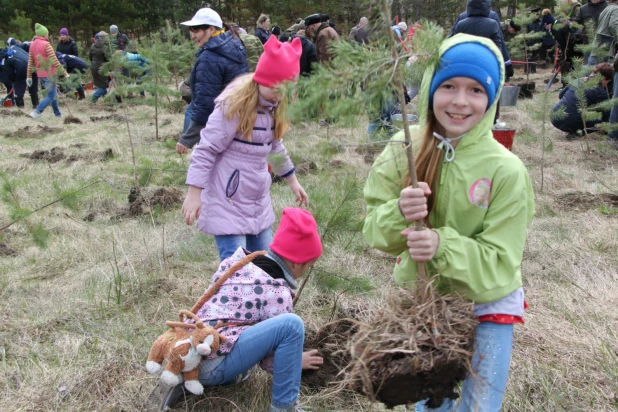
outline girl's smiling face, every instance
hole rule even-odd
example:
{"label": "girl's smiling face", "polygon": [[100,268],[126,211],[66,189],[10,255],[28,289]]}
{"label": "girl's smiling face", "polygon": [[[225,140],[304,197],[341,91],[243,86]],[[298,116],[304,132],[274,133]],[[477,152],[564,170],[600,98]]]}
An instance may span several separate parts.
{"label": "girl's smiling face", "polygon": [[483,86],[475,80],[467,77],[455,77],[445,81],[438,87],[433,96],[433,111],[438,124],[438,128],[437,132],[446,138],[452,138],[460,136],[466,133],[479,123],[487,111],[488,97]]}

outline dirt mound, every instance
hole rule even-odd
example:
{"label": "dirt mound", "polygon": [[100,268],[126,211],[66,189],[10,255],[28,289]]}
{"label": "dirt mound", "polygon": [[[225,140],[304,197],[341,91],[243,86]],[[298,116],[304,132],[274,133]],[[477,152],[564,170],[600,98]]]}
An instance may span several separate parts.
{"label": "dirt mound", "polygon": [[355,150],[356,153],[362,155],[365,163],[368,164],[372,164],[376,158],[381,154],[384,149],[384,144],[380,145],[376,144],[377,145],[365,145],[357,147]]}
{"label": "dirt mound", "polygon": [[597,208],[604,206],[618,207],[618,195],[610,193],[594,194],[586,192],[568,192],[556,196],[556,201],[559,207],[565,210],[576,210],[583,211]]}
{"label": "dirt mound", "polygon": [[4,243],[0,242],[0,257],[7,256],[17,256],[17,252]]}
{"label": "dirt mound", "polygon": [[11,138],[32,138],[43,137],[44,135],[58,133],[62,131],[62,128],[57,128],[39,125],[35,127],[31,126],[27,126],[16,131],[12,133],[7,133],[4,137]]}
{"label": "dirt mound", "polygon": [[49,163],[56,163],[66,158],[63,148],[55,147],[50,150],[37,150],[29,154],[20,154],[20,157],[27,158],[32,160],[36,160],[45,161]]}
{"label": "dirt mound", "polygon": [[76,117],[72,116],[67,116],[64,120],[63,124],[81,124],[83,123],[82,120]]}
{"label": "dirt mound", "polygon": [[128,196],[129,206],[115,217],[118,219],[129,217],[140,216],[151,212],[154,207],[158,206],[164,209],[168,209],[179,206],[184,199],[184,192],[178,188],[170,187],[162,187],[149,191],[148,193],[142,194],[136,188],[132,188]]}
{"label": "dirt mound", "polygon": [[344,318],[327,324],[318,330],[307,330],[304,345],[304,350],[318,349],[324,360],[324,364],[317,370],[311,370],[303,371],[301,383],[307,390],[321,390],[338,381],[340,372],[349,364],[351,358],[349,354],[345,349],[350,336],[357,332],[358,328],[356,319]]}
{"label": "dirt mound", "polygon": [[316,163],[312,161],[307,161],[309,162],[304,162],[296,166],[296,168],[295,173],[300,176],[310,174],[314,174],[318,172],[318,167]]}
{"label": "dirt mound", "polygon": [[155,141],[165,142],[171,139],[171,140],[178,141],[182,135],[182,133],[172,133],[164,135],[160,134],[158,139],[155,134],[154,136],[145,139],[148,141],[157,142]]}
{"label": "dirt mound", "polygon": [[19,156],[33,160],[44,161],[51,163],[56,163],[65,160],[68,164],[82,160],[87,162],[102,161],[106,161],[114,157],[113,150],[109,148],[99,152],[95,151],[87,151],[77,154],[67,155],[62,147],[55,147],[50,150],[38,150],[31,153],[22,154]]}
{"label": "dirt mound", "polygon": [[98,116],[91,116],[90,119],[92,122],[96,122],[101,121],[110,120],[118,122],[124,122],[127,120],[125,116],[120,115],[116,114],[112,114],[110,115],[96,117]]}
{"label": "dirt mound", "polygon": [[27,117],[28,115],[20,110],[12,111],[13,110],[4,109],[0,109],[0,116],[13,117]]}

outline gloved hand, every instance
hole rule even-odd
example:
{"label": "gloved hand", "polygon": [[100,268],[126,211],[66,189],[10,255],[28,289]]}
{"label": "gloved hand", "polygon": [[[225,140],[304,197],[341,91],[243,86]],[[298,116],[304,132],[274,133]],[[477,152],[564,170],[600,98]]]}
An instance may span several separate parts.
{"label": "gloved hand", "polygon": [[26,81],[28,87],[32,87],[33,82],[32,78],[27,78]]}
{"label": "gloved hand", "polygon": [[505,77],[509,78],[514,76],[514,70],[512,64],[507,64],[509,65],[505,65]]}

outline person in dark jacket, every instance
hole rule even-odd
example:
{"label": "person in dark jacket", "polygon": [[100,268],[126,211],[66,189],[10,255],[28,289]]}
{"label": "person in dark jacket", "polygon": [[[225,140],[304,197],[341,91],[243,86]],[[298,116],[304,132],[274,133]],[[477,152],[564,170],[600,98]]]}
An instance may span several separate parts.
{"label": "person in dark jacket", "polygon": [[30,42],[22,42],[14,38],[10,37],[7,40],[7,47],[16,46],[28,53],[29,52]]}
{"label": "person in dark jacket", "polygon": [[95,92],[92,97],[91,102],[94,103],[101,97],[107,95],[107,88],[109,87],[110,79],[109,75],[101,73],[101,69],[105,63],[109,61],[111,57],[107,34],[103,30],[95,36],[96,42],[91,46],[89,54],[91,65],[91,70],[93,78],[93,83],[96,88]]}
{"label": "person in dark jacket", "polygon": [[191,95],[191,122],[189,127],[183,134],[176,147],[176,151],[180,154],[186,153],[200,140],[200,132],[205,126],[215,106],[214,100],[233,79],[239,75],[248,72],[248,66],[245,48],[241,40],[230,32],[222,32],[223,23],[219,14],[209,8],[201,8],[195,15],[192,20],[180,23],[189,27],[191,32],[191,38],[198,43],[199,49],[196,53],[196,61],[190,75]]}
{"label": "person in dark jacket", "polygon": [[270,20],[269,16],[265,14],[261,14],[258,19],[256,23],[255,36],[259,38],[263,45],[268,41],[270,35]]}
{"label": "person in dark jacket", "polygon": [[[27,70],[29,55],[17,45],[15,45],[0,50],[0,82],[6,86],[9,97],[17,107],[24,108],[24,97],[27,86],[26,80],[27,76]],[[38,94],[38,80],[33,72],[33,83],[29,90],[33,107],[37,107],[39,103]]]}
{"label": "person in dark jacket", "polygon": [[[584,4],[580,9],[573,21],[584,26],[587,22],[592,21],[594,24],[595,30],[598,25],[600,13],[607,7],[607,0],[589,0],[588,3]],[[588,34],[584,28],[584,40],[586,45],[594,41],[595,36],[595,32],[589,33]],[[589,57],[589,53],[584,53],[584,64],[587,64]]]}
{"label": "person in dark jacket", "polygon": [[68,73],[73,74],[80,74],[74,78],[78,81],[76,88],[78,95],[78,99],[81,100],[85,99],[85,95],[83,87],[81,83],[80,77],[87,72],[88,68],[87,62],[80,58],[75,55],[56,52],[56,55],[59,61],[65,68]]}
{"label": "person in dark jacket", "polygon": [[65,28],[60,29],[60,40],[56,48],[56,52],[69,55],[77,56],[79,55],[78,51],[78,47],[76,43],[73,38],[69,36],[69,31]]}
{"label": "person in dark jacket", "polygon": [[115,51],[119,50],[124,51],[127,47],[129,43],[128,37],[123,33],[121,33],[116,25],[111,25],[110,27],[111,43]]}
{"label": "person in dark jacket", "polygon": [[[449,37],[459,33],[464,33],[491,39],[501,51],[505,64],[505,77],[512,77],[514,73],[501,28],[499,19],[496,13],[491,11],[491,7],[490,0],[468,0],[466,13],[464,18],[456,23],[451,30]],[[492,12],[494,17],[489,17]],[[463,12],[458,18],[463,16]]]}
{"label": "person in dark jacket", "polygon": [[551,118],[552,124],[558,129],[569,134],[567,139],[576,138],[578,130],[590,129],[599,123],[609,121],[610,111],[602,111],[601,118],[594,120],[587,120],[585,127],[576,93],[580,82],[585,82],[597,73],[601,74],[602,78],[596,87],[585,89],[584,94],[585,102],[587,107],[603,102],[612,98],[612,81],[614,74],[614,69],[609,63],[601,63],[596,66],[590,77],[578,80],[574,84],[564,88],[559,94],[560,100],[552,110],[552,114],[564,111],[562,118]]}
{"label": "person in dark jacket", "polygon": [[282,42],[291,42],[294,38],[298,37],[300,39],[302,47],[302,52],[300,60],[300,71],[301,75],[306,76],[311,75],[312,68],[312,64],[318,62],[316,50],[314,45],[307,37],[295,34],[289,35],[286,33],[282,33],[279,39]]}

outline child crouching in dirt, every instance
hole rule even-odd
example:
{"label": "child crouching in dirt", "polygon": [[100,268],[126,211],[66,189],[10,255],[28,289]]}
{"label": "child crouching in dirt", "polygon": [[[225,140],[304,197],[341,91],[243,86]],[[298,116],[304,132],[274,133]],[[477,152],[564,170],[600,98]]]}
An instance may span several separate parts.
{"label": "child crouching in dirt", "polygon": [[[438,66],[428,69],[423,79],[419,103],[420,124],[410,128],[420,189],[411,188],[405,153],[400,145],[390,144],[376,161],[366,183],[364,193],[367,204],[367,215],[363,231],[367,240],[372,246],[398,257],[393,274],[400,285],[409,285],[417,279],[418,262],[424,262],[429,276],[437,275],[440,290],[456,290],[475,303],[474,311],[479,320],[472,364],[475,374],[464,381],[459,402],[448,399],[437,409],[429,409],[423,401],[416,405],[416,411],[500,411],[508,377],[515,323],[523,323],[524,301],[521,270],[527,228],[534,214],[534,193],[526,168],[520,159],[493,139],[491,130],[504,76],[504,65],[499,49],[488,39],[460,34],[445,41],[440,48],[441,59]],[[411,223],[423,220],[428,228],[417,232]],[[392,140],[403,140],[403,132],[399,132]]]}
{"label": "child crouching in dirt", "polygon": [[186,182],[190,187],[182,208],[182,212],[186,222],[190,226],[197,218],[199,229],[203,232],[214,235],[221,261],[229,257],[240,247],[253,251],[266,249],[272,240],[271,226],[275,221],[270,195],[271,177],[268,171],[269,162],[277,174],[287,182],[299,205],[308,204],[308,197],[295,175],[295,170],[281,139],[289,128],[290,123],[287,115],[287,99],[278,88],[286,81],[295,81],[300,72],[300,57],[302,50],[300,40],[281,44],[273,35],[265,45],[255,73],[236,78],[215,101],[216,106],[201,134],[201,140],[193,152]]}
{"label": "child crouching in dirt", "polygon": [[[265,359],[272,365],[272,397],[271,412],[298,412],[302,410],[296,406],[300,388],[301,370],[306,369],[316,369],[324,362],[315,349],[303,353],[304,333],[303,321],[293,313],[293,291],[297,286],[296,282],[318,259],[322,253],[322,246],[315,220],[308,210],[293,208],[285,208],[279,226],[267,254],[256,257],[226,280],[215,294],[194,313],[206,324],[213,326],[225,321],[226,325],[217,329],[226,339],[217,352],[203,359],[200,365],[199,380],[205,386],[222,385],[242,381],[250,369]],[[239,247],[232,256],[222,261],[211,281],[211,286],[225,273],[227,269],[249,255],[248,251]],[[159,391],[156,395],[161,403],[161,410],[173,405],[184,392],[181,384],[175,387]],[[166,388],[162,381],[157,388]]]}

